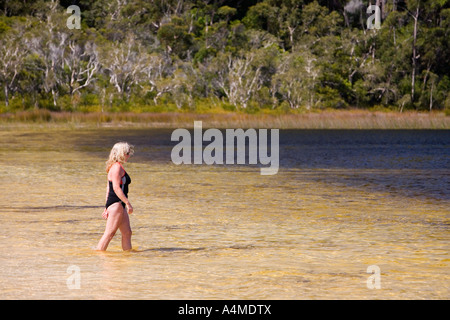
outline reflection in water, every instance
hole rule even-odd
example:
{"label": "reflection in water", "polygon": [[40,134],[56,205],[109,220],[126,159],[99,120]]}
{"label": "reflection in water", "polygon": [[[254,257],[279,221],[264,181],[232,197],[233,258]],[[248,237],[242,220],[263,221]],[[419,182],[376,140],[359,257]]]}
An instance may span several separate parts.
{"label": "reflection in water", "polygon": [[[258,166],[175,166],[170,161],[170,130],[115,130],[100,129],[81,132],[61,131],[36,133],[18,132],[0,132],[0,190],[5,204],[0,209],[0,221],[4,227],[1,234],[0,265],[1,299],[73,298],[94,299],[244,299],[393,298],[448,298],[450,285],[449,258],[449,132],[443,131],[280,131],[280,172],[273,176],[260,176]],[[129,194],[136,212],[131,217],[134,251],[122,253],[119,233],[105,253],[93,250],[106,225],[101,216],[104,200],[105,183],[104,162],[111,146],[119,140],[127,140],[136,145],[136,155],[126,167],[133,180]],[[381,290],[367,289],[367,268],[375,264],[381,269]],[[80,267],[81,289],[67,288],[68,266]]]}

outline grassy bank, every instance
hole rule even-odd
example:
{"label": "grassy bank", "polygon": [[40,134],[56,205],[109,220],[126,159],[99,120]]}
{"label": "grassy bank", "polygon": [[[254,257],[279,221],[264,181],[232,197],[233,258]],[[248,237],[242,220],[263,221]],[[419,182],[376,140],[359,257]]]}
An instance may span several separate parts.
{"label": "grassy bank", "polygon": [[228,128],[268,128],[291,129],[450,129],[450,117],[442,113],[433,112],[429,113],[407,112],[402,113],[392,112],[354,110],[328,111],[295,114],[249,114],[236,112],[218,113],[204,113],[200,114],[180,112],[170,113],[135,113],[131,112],[109,113],[93,112],[89,113],[65,112],[51,112],[47,110],[34,110],[0,114],[0,126],[4,128],[25,127],[112,127],[116,126],[127,127],[171,128],[192,127],[194,121],[203,121],[203,127]]}

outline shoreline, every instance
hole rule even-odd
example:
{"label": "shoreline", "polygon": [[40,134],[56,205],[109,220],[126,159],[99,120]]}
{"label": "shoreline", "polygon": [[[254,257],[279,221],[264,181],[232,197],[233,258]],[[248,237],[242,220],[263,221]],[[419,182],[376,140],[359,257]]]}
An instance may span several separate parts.
{"label": "shoreline", "polygon": [[326,111],[292,114],[294,113],[276,114],[265,113],[249,114],[236,112],[218,113],[171,112],[157,113],[113,112],[108,113],[96,112],[85,113],[79,112],[51,112],[47,110],[34,110],[0,114],[0,125],[2,129],[13,129],[26,128],[31,129],[60,128],[65,129],[118,127],[123,128],[164,128],[168,129],[181,128],[193,128],[194,121],[203,121],[203,127],[218,128],[261,128],[294,129],[445,129],[450,129],[450,116],[446,116],[443,112],[417,112],[409,111],[401,113],[392,111],[387,112],[381,111],[353,110]]}

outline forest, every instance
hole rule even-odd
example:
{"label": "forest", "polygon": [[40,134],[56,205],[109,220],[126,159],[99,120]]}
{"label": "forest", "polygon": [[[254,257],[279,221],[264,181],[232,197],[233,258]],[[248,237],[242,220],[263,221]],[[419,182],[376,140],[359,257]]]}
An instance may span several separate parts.
{"label": "forest", "polygon": [[[81,0],[77,1],[35,0],[0,0],[0,113],[41,109],[53,111],[124,111],[147,112],[177,111],[208,112],[222,111],[265,112],[304,112],[317,110],[350,108],[428,111],[450,111],[450,0],[232,0]],[[377,5],[380,20],[377,26],[369,28],[369,21],[377,11],[367,11],[370,5]],[[66,9],[75,4],[80,10],[79,28],[73,26],[75,11]]]}

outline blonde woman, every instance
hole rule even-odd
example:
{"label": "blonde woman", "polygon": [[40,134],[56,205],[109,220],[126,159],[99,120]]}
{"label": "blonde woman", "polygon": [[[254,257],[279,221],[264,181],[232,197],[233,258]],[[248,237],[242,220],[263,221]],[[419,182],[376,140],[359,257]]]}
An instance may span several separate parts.
{"label": "blonde woman", "polygon": [[97,246],[97,250],[105,251],[118,229],[120,230],[122,237],[122,250],[131,250],[131,237],[132,233],[130,225],[129,214],[132,214],[133,209],[128,198],[128,186],[132,181],[122,165],[127,162],[129,158],[134,152],[134,147],[125,142],[119,142],[114,145],[110,153],[106,166],[107,178],[106,203],[104,211],[102,215],[107,221],[105,231]]}

